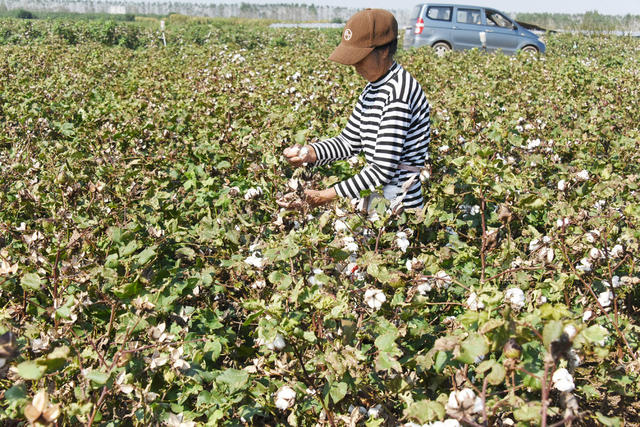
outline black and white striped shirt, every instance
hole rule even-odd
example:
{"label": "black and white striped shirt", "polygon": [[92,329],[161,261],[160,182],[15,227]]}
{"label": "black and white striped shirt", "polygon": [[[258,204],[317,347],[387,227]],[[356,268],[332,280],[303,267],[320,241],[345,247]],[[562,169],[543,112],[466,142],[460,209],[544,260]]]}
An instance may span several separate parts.
{"label": "black and white striped shirt", "polygon": [[[340,197],[358,198],[362,190],[368,189],[373,190],[378,186],[393,185],[400,187],[415,173],[398,169],[399,164],[420,167],[424,166],[430,141],[430,106],[422,89],[417,81],[395,61],[388,72],[377,81],[368,83],[361,94],[344,130],[336,137],[312,144],[317,156],[317,165],[326,164],[336,160],[347,159],[363,151],[367,164],[358,174],[333,186]],[[407,192],[402,202],[405,208],[421,207],[423,203],[420,180],[416,179]]]}

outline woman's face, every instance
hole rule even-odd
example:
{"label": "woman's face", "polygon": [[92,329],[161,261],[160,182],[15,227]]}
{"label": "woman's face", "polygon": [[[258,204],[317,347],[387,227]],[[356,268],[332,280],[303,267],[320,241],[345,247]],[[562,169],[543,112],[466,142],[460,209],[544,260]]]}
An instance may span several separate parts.
{"label": "woman's face", "polygon": [[374,50],[362,60],[354,65],[357,72],[359,74],[366,80],[370,82],[376,81],[386,73],[391,65],[388,56],[388,50],[382,51]]}

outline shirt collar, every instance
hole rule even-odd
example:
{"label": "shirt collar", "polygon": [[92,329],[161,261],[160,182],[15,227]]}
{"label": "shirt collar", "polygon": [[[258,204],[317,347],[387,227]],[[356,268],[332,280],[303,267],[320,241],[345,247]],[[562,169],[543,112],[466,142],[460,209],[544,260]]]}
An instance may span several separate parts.
{"label": "shirt collar", "polygon": [[387,72],[381,77],[377,80],[373,82],[370,82],[369,85],[374,88],[377,88],[387,83],[400,68],[400,67],[395,60]]}

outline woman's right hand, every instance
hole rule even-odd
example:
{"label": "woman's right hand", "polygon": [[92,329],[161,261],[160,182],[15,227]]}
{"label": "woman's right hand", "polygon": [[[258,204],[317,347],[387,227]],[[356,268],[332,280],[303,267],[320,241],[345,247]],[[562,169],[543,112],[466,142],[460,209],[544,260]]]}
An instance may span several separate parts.
{"label": "woman's right hand", "polygon": [[317,157],[315,151],[313,147],[309,145],[301,146],[298,143],[292,146],[285,149],[283,153],[285,157],[289,163],[295,166],[300,166],[306,163],[316,163]]}

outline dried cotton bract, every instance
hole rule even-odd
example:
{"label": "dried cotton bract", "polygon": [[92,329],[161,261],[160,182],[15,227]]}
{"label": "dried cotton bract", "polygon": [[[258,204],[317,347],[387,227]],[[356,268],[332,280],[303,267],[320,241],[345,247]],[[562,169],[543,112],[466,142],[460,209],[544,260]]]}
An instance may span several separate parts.
{"label": "dried cotton bract", "polygon": [[48,393],[44,390],[40,390],[34,397],[31,403],[26,406],[24,410],[25,418],[33,425],[40,425],[49,426],[59,417],[61,412],[59,404],[51,405],[48,399]]}

